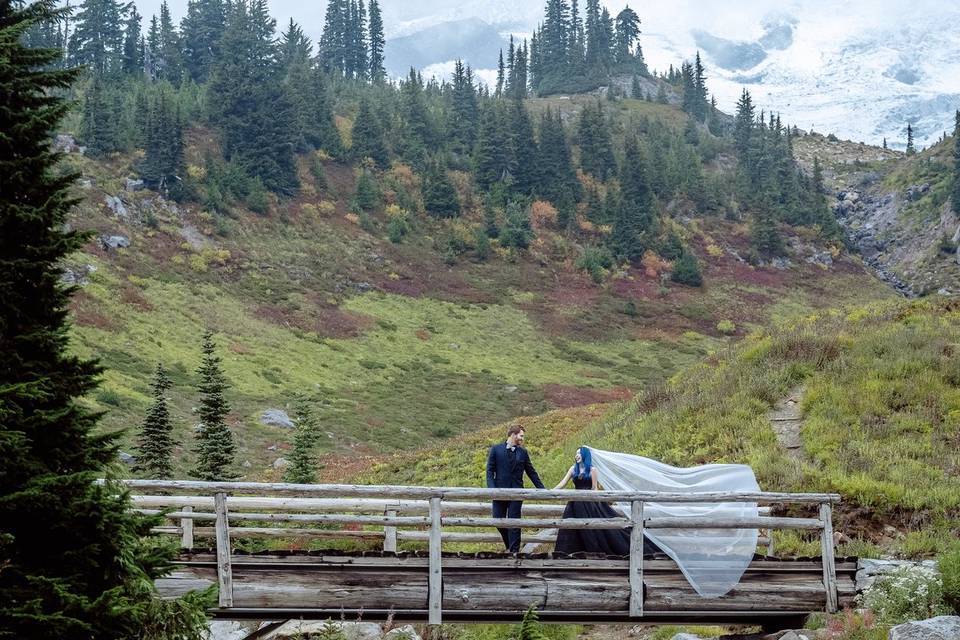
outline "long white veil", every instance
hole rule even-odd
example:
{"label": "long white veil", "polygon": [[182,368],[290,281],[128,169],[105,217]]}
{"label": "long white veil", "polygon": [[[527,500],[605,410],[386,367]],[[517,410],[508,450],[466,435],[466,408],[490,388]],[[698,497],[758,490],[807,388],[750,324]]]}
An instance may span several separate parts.
{"label": "long white veil", "polygon": [[[645,535],[675,561],[693,588],[703,597],[718,597],[727,593],[738,583],[754,555],[758,536],[757,529],[645,529]],[[599,482],[604,489],[620,491],[659,491],[691,494],[722,491],[753,492],[760,490],[751,467],[738,464],[714,464],[685,468],[674,467],[641,456],[591,449],[592,465],[597,469]],[[644,518],[673,517],[724,518],[757,517],[757,505],[745,503],[694,503],[672,504],[644,503]],[[629,504],[618,504],[619,509],[629,518]]]}

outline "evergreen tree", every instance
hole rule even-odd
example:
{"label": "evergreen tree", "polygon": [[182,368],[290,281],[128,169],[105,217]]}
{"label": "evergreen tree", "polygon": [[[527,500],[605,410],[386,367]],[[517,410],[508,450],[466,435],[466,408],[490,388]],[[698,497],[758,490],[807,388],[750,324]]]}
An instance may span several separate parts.
{"label": "evergreen tree", "polygon": [[505,212],[505,223],[499,237],[502,246],[520,249],[527,249],[534,237],[528,209],[516,201],[512,201],[507,204]]}
{"label": "evergreen tree", "polygon": [[96,74],[101,75],[119,72],[123,67],[124,37],[121,5],[115,0],[83,0],[77,13],[72,22],[73,32],[69,41],[70,63],[76,65],[86,65]]}
{"label": "evergreen tree", "polygon": [[349,5],[349,0],[329,0],[327,4],[323,32],[321,37],[318,57],[322,68],[329,73],[338,73],[345,76],[348,53]]}
{"label": "evergreen tree", "polygon": [[753,132],[755,115],[755,107],[753,106],[752,99],[748,91],[744,89],[741,96],[737,104],[737,109],[735,118],[734,137],[735,146],[741,158],[744,158],[749,153],[751,146],[751,140]]}
{"label": "evergreen tree", "polygon": [[352,156],[356,159],[371,158],[380,168],[385,168],[389,163],[388,153],[383,137],[383,130],[379,119],[372,111],[369,103],[365,97],[361,97],[358,112],[354,122],[352,134]]}
{"label": "evergreen tree", "polygon": [[644,240],[653,229],[655,219],[654,212],[653,195],[647,178],[644,160],[641,156],[637,139],[631,136],[626,140],[623,161],[620,173],[620,184],[621,194],[627,209],[634,232],[640,241]]}
{"label": "evergreen tree", "polygon": [[423,192],[424,207],[428,213],[436,217],[443,218],[457,217],[460,213],[460,202],[456,191],[447,174],[445,168],[438,162],[434,162],[424,177]]}
{"label": "evergreen tree", "polygon": [[644,97],[639,80],[638,76],[634,75],[632,79],[631,86],[631,99],[641,100],[645,98]]}
{"label": "evergreen tree", "polygon": [[616,64],[630,68],[631,64],[635,61],[633,49],[640,34],[640,19],[634,10],[627,6],[616,16],[615,26],[614,60]]}
{"label": "evergreen tree", "polygon": [[369,171],[363,170],[358,180],[357,185],[352,204],[354,208],[364,211],[371,211],[377,208],[380,204],[380,191],[373,177]]}
{"label": "evergreen tree", "polygon": [[154,400],[141,426],[138,439],[136,461],[134,469],[149,478],[163,479],[172,477],[172,451],[174,443],[172,436],[172,424],[165,394],[173,385],[161,363],[156,368],[152,385]]}
{"label": "evergreen tree", "polygon": [[509,174],[510,156],[509,138],[506,132],[504,109],[500,100],[493,104],[488,104],[482,109],[477,142],[474,155],[474,180],[481,189],[488,190],[496,183],[505,180]]}
{"label": "evergreen tree", "polygon": [[227,20],[227,3],[223,0],[189,0],[187,7],[187,14],[181,24],[181,39],[184,65],[188,76],[198,83],[204,83],[209,79],[212,67],[220,54],[220,45]]}
{"label": "evergreen tree", "polygon": [[509,123],[510,129],[512,173],[514,179],[513,186],[518,193],[525,195],[531,195],[535,191],[538,181],[538,172],[537,161],[538,151],[529,115],[521,99],[516,99],[511,102]]}
{"label": "evergreen tree", "polygon": [[220,45],[221,53],[213,68],[209,91],[219,99],[211,102],[211,118],[223,131],[224,155],[252,177],[259,178],[268,189],[287,196],[295,193],[298,187],[295,159],[296,128],[294,107],[284,89],[282,71],[278,63],[274,36],[275,22],[268,14],[265,0],[239,0],[231,5],[230,17]]}
{"label": "evergreen tree", "polygon": [[148,187],[174,198],[178,197],[182,191],[182,178],[184,159],[184,150],[182,126],[179,110],[166,90],[161,89],[155,99],[150,112],[145,139],[145,155],[140,167],[140,175]]}
{"label": "evergreen tree", "polygon": [[108,153],[122,150],[124,146],[121,129],[121,96],[117,88],[109,88],[99,74],[94,76],[84,100],[81,119],[80,136],[87,146],[88,153],[92,156],[102,156]]}
{"label": "evergreen tree", "polygon": [[498,65],[498,71],[496,89],[495,94],[498,98],[502,96],[505,82],[505,70],[502,47],[499,52]]}
{"label": "evergreen tree", "polygon": [[450,136],[450,147],[456,154],[467,155],[472,151],[476,139],[479,114],[476,90],[471,70],[464,65],[462,61],[456,60],[452,82],[448,129]]}
{"label": "evergreen tree", "polygon": [[213,333],[208,330],[203,334],[202,347],[203,356],[198,372],[200,379],[198,390],[201,396],[199,406],[197,410],[200,420],[196,436],[196,447],[197,461],[194,473],[200,480],[217,481],[229,480],[234,477],[231,468],[234,461],[235,445],[232,433],[225,423],[225,418],[230,409],[229,404],[224,395],[225,391],[229,388],[221,368],[221,360],[216,354]]}
{"label": "evergreen tree", "polygon": [[658,82],[658,90],[656,98],[656,102],[660,104],[667,104],[668,100],[667,96],[664,82],[660,81],[662,82]]}
{"label": "evergreen tree", "polygon": [[578,134],[580,150],[580,163],[583,170],[604,181],[616,167],[610,130],[606,120],[601,103],[597,102],[593,107],[586,105],[582,110],[578,128]]}
{"label": "evergreen tree", "polygon": [[760,256],[767,257],[781,255],[784,248],[782,239],[772,210],[766,206],[762,206],[754,214],[750,230],[752,247]]}
{"label": "evergreen tree", "polygon": [[916,151],[914,144],[914,135],[912,125],[908,123],[907,128],[907,132],[906,155],[914,155]]}
{"label": "evergreen tree", "polygon": [[489,238],[495,238],[499,236],[500,230],[497,221],[496,211],[493,207],[488,205],[484,209],[484,224],[483,228],[485,235]]}
{"label": "evergreen tree", "polygon": [[530,606],[523,617],[518,635],[516,640],[546,640],[547,637],[542,628],[535,607]]}
{"label": "evergreen tree", "polygon": [[426,101],[422,79],[415,69],[411,68],[408,77],[401,85],[399,94],[400,108],[400,127],[395,138],[395,151],[409,162],[420,168],[425,164],[426,150],[433,147],[434,141],[434,131]]}
{"label": "evergreen tree", "polygon": [[671,280],[678,283],[696,287],[702,286],[703,280],[698,261],[695,255],[688,250],[684,250],[677,259],[674,264],[671,274]]}
{"label": "evergreen tree", "polygon": [[67,225],[68,211],[77,203],[68,192],[78,176],[58,166],[61,156],[51,148],[50,137],[72,106],[60,96],[77,79],[79,71],[58,69],[61,49],[30,48],[25,43],[27,33],[45,22],[65,19],[66,12],[49,0],[28,4],[0,1],[0,208],[0,427],[0,615],[0,636],[36,640],[57,640],[68,638],[129,639],[145,628],[163,629],[158,638],[199,639],[207,627],[203,610],[189,603],[155,600],[152,582],[164,572],[173,556],[169,548],[142,540],[160,520],[133,513],[126,493],[115,486],[94,483],[117,458],[117,435],[97,429],[98,416],[81,400],[95,390],[101,369],[97,363],[74,355],[69,343],[68,300],[74,288],[62,285],[62,263],[90,239]]}
{"label": "evergreen tree", "polygon": [[537,148],[539,155],[536,165],[540,169],[538,195],[558,205],[566,200],[575,201],[580,197],[581,186],[573,166],[559,110],[554,114],[549,108],[541,116],[539,132],[540,138]]}
{"label": "evergreen tree", "polygon": [[284,482],[300,484],[308,484],[316,482],[317,472],[319,465],[316,448],[320,437],[319,428],[311,406],[304,397],[297,400],[295,415],[296,428],[294,433],[293,448],[289,459],[290,465],[286,470],[283,477]]}
{"label": "evergreen tree", "polygon": [[885,137],[884,136],[882,143],[882,148],[885,150],[889,149],[888,148],[887,138]]}
{"label": "evergreen tree", "polygon": [[153,60],[156,72],[156,77],[167,80],[173,83],[179,83],[182,75],[183,65],[180,43],[180,37],[174,26],[167,1],[161,2],[159,24],[159,47],[153,53]]}
{"label": "evergreen tree", "polygon": [[384,67],[384,48],[385,44],[384,27],[381,12],[377,0],[370,0],[369,11],[369,44],[370,48],[369,59],[369,77],[373,83],[382,83],[387,75]]}
{"label": "evergreen tree", "polygon": [[953,134],[954,138],[954,181],[951,195],[952,205],[952,209],[957,216],[960,216],[960,109],[955,112],[955,126]]}
{"label": "evergreen tree", "polygon": [[123,46],[122,70],[128,74],[137,74],[143,72],[143,56],[141,26],[142,19],[135,6],[131,4],[128,8],[128,16],[125,24]]}

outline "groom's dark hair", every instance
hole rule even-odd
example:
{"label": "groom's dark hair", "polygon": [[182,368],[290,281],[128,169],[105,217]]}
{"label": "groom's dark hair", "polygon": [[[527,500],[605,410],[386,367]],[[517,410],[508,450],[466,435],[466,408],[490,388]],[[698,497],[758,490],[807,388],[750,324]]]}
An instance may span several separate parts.
{"label": "groom's dark hair", "polygon": [[523,426],[519,424],[513,424],[508,427],[507,434],[508,438],[513,435],[517,434],[525,430]]}

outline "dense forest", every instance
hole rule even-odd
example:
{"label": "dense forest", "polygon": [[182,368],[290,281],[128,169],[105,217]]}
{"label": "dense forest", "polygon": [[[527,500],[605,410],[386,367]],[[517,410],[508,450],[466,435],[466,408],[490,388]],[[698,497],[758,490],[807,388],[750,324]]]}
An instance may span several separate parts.
{"label": "dense forest", "polygon": [[[506,249],[523,250],[533,239],[530,217],[536,203],[558,230],[583,235],[582,266],[593,273],[618,261],[637,261],[648,251],[679,262],[676,279],[695,286],[701,280],[696,258],[661,220],[668,203],[686,200],[698,213],[751,221],[755,263],[783,253],[780,225],[815,225],[825,237],[837,238],[838,230],[826,202],[820,173],[806,174],[794,163],[791,150],[796,131],[771,114],[757,113],[745,91],[734,120],[718,112],[706,89],[706,72],[698,54],[695,61],[657,75],[648,73],[639,45],[640,17],[628,7],[614,18],[594,0],[588,0],[583,21],[575,1],[547,1],[544,21],[528,41],[509,47],[495,87],[480,85],[469,66],[458,62],[449,80],[425,79],[415,70],[393,83],[383,68],[383,22],[377,1],[343,0],[328,4],[322,39],[315,46],[293,20],[279,32],[264,0],[191,0],[185,19],[175,26],[166,3],[146,25],[134,6],[111,0],[85,0],[73,16],[32,31],[32,43],[65,49],[64,65],[84,65],[88,71],[78,90],[80,139],[92,156],[144,149],[137,171],[147,186],[171,198],[197,201],[219,219],[237,215],[238,207],[266,216],[273,198],[288,198],[298,193],[297,155],[312,154],[314,176],[323,183],[322,158],[355,165],[361,176],[351,206],[371,230],[370,214],[385,207],[384,192],[403,214],[391,216],[382,230],[396,243],[415,230],[415,217],[454,218],[481,208],[483,221],[471,239],[442,248],[453,256],[470,251],[483,260],[493,240]],[[633,80],[629,98],[613,84],[573,118],[549,108],[531,112],[525,97],[590,88],[584,78]],[[677,95],[689,118],[681,130],[641,117],[625,122],[610,118],[610,102],[628,99],[666,102],[667,93]],[[216,132],[218,144],[205,150],[204,167],[185,167],[185,140],[196,130]],[[391,178],[384,170],[402,164],[421,178],[418,191]],[[728,179],[720,159],[737,156],[736,180]],[[657,96],[639,90],[638,75],[657,82]]]}

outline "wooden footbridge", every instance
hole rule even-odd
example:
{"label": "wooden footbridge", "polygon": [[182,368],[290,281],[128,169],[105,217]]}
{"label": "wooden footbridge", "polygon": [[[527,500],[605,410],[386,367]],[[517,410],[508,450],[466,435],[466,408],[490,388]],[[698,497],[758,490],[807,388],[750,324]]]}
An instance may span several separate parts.
{"label": "wooden footbridge", "polygon": [[[833,611],[853,601],[856,561],[835,559],[830,508],[840,497],[828,494],[747,493],[678,494],[634,492],[337,485],[309,485],[128,480],[134,508],[145,513],[164,513],[169,523],[156,531],[180,537],[182,549],[172,574],[156,583],[161,595],[170,596],[218,585],[218,605],[210,611],[215,617],[239,619],[387,619],[429,622],[501,622],[519,619],[531,604],[547,622],[761,624],[767,627],[795,624],[798,618],[815,611]],[[671,559],[664,555],[642,556],[643,531],[668,528],[797,529],[820,533],[821,558],[782,559],[757,555],[736,587],[721,598],[702,598],[692,589]],[[536,532],[523,538],[528,548],[551,542],[558,529],[630,529],[632,554],[627,558],[583,554],[559,557],[549,553],[504,554],[474,551],[484,543],[501,543],[495,527],[518,527]],[[644,517],[644,503],[738,503],[801,505],[812,517],[771,517],[765,508],[758,517],[723,520]],[[630,516],[605,519],[560,519],[565,501],[596,500],[631,504]],[[525,499],[523,519],[488,518],[492,499]],[[245,551],[256,537],[273,539],[262,548],[298,550]],[[377,551],[356,551],[358,539],[382,542]]]}

